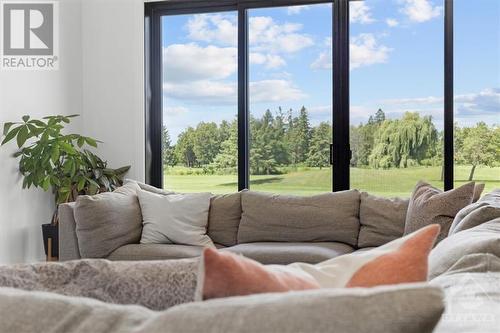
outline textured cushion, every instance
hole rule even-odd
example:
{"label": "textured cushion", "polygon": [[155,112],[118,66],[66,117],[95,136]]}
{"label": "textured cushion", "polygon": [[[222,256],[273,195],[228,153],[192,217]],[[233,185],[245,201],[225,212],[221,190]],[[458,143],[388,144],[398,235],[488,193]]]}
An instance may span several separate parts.
{"label": "textured cushion", "polygon": [[428,257],[439,231],[439,225],[431,225],[402,238],[396,240],[370,251],[353,253],[328,260],[324,262],[314,265],[302,263],[294,263],[287,266],[270,266],[280,270],[295,271],[300,271],[311,275],[319,284],[323,288],[364,287],[371,287],[380,285],[422,282],[427,280],[428,266]]}
{"label": "textured cushion", "polygon": [[474,190],[474,182],[469,183],[455,189],[445,192],[430,185],[424,182],[418,182],[412,194],[410,201],[406,218],[404,234],[406,235],[430,224],[439,224],[441,227],[441,232],[438,238],[437,243],[447,237],[449,231],[454,218],[460,210],[472,202]]}
{"label": "textured cushion", "polygon": [[261,242],[320,242],[325,241],[342,242],[356,247],[359,230],[359,192],[355,190],[341,192],[331,193],[308,197],[303,197],[271,194],[248,191],[242,193],[242,216],[238,232],[238,243]]}
{"label": "textured cushion", "polygon": [[211,193],[205,193],[177,194],[163,195],[142,190],[138,190],[138,195],[143,217],[143,227],[141,240],[141,244],[182,244],[186,245],[214,247],[213,243],[206,233]]}
{"label": "textured cushion", "polygon": [[241,217],[241,193],[233,193],[235,194],[220,195],[216,195],[211,198],[208,226],[208,235],[213,241],[213,242],[227,246],[234,246],[237,242],[237,237],[238,229]]}
{"label": "textured cushion", "polygon": [[467,206],[458,212],[450,228],[449,235],[468,229],[472,228],[483,223],[487,222],[496,218],[500,218],[500,189],[486,195],[477,202]]}
{"label": "textured cushion", "polygon": [[141,189],[152,193],[160,194],[164,195],[175,194],[175,192],[158,188],[155,187],[138,181],[129,179],[125,179],[124,182],[124,184],[134,183],[135,184]]}
{"label": "textured cushion", "polygon": [[106,259],[117,261],[126,260],[153,260],[176,259],[190,258],[200,256],[204,247],[187,245],[165,244],[131,244],[119,248],[111,253]]}
{"label": "textured cushion", "polygon": [[360,222],[361,226],[358,241],[359,248],[380,246],[403,236],[405,226],[405,222],[409,201],[408,199],[392,198],[392,199],[374,196],[364,192],[361,193],[360,212]]}
{"label": "textured cushion", "polygon": [[474,192],[473,197],[473,203],[478,201],[481,197],[481,195],[485,188],[485,184],[483,183],[479,183],[481,184],[475,184]]}
{"label": "textured cushion", "polygon": [[500,218],[485,223],[475,227],[452,235],[436,246],[429,257],[429,278],[432,279],[442,274],[448,270],[458,261],[463,257],[470,254],[485,253],[489,253],[500,257]]}
{"label": "textured cushion", "polygon": [[261,293],[282,292],[297,290],[318,289],[319,285],[313,278],[306,273],[281,271],[270,269],[254,260],[226,251],[224,252],[208,248],[203,251],[201,260],[196,291],[196,300],[203,300],[235,296],[242,296]]}
{"label": "textured cushion", "polygon": [[225,248],[224,251],[229,251],[240,254],[264,264],[280,264],[285,265],[296,262],[302,262],[314,264],[345,254],[353,252],[353,248],[346,244],[333,242],[301,243],[258,242],[254,243],[241,244],[231,247]]}
{"label": "textured cushion", "polygon": [[395,287],[386,287],[367,289],[316,290],[274,294],[266,294],[190,303],[177,306],[162,312],[156,312],[137,306],[112,305],[86,298],[76,298],[39,292],[27,292],[19,290],[0,288],[0,311],[2,318],[0,325],[0,332],[18,332],[113,333],[143,332],[154,333],[198,332],[235,333],[275,332],[286,333],[308,332],[377,333],[431,333],[439,320],[444,308],[442,291],[438,288],[422,285],[408,285]]}
{"label": "textured cushion", "polygon": [[111,193],[104,193],[93,196],[79,196],[75,205],[75,213],[76,231],[80,253],[83,258],[103,258],[107,256],[116,249],[127,244],[138,243],[141,237],[142,225],[142,216],[136,193],[139,188],[136,184],[131,183],[123,186]]}
{"label": "textured cushion", "polygon": [[498,332],[500,325],[500,275],[499,271],[500,259],[490,254],[474,254],[463,258],[447,272],[431,281],[431,285],[443,288],[445,293],[446,310],[434,333],[469,333],[473,332],[482,333]]}
{"label": "textured cushion", "polygon": [[54,262],[50,263],[24,264],[5,266],[0,266],[0,287],[9,287],[32,291],[46,291],[71,296],[89,297],[109,303],[120,304],[134,304],[141,305],[154,310],[164,310],[175,305],[193,301],[195,293],[199,263],[199,259],[121,262],[113,262],[102,259],[84,259],[59,263]]}

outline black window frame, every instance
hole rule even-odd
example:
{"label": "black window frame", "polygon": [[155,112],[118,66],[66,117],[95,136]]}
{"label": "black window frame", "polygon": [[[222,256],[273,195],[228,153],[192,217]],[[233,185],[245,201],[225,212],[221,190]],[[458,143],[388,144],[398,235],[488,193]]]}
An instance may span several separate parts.
{"label": "black window frame", "polygon": [[[331,154],[330,158],[333,166],[332,191],[336,192],[350,189],[350,168],[351,152],[349,143],[350,109],[349,93],[350,89],[349,72],[349,2],[361,0],[192,0],[173,0],[167,1],[145,3],[145,141],[146,169],[145,180],[147,184],[163,188],[162,139],[163,112],[162,107],[162,44],[161,17],[169,15],[192,14],[232,11],[237,12],[238,20],[238,190],[249,189],[249,137],[248,68],[249,63],[248,22],[248,9],[332,3],[333,17],[333,71],[332,94],[333,102],[332,119],[333,133]],[[454,137],[453,44],[453,0],[444,0],[444,154],[443,164],[444,176],[444,190],[453,189],[454,175]]]}

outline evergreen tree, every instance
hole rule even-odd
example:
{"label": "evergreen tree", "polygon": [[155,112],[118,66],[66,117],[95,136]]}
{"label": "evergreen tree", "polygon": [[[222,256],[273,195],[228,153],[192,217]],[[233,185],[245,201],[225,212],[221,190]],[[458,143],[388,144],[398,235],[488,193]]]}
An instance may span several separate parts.
{"label": "evergreen tree", "polygon": [[194,167],[198,164],[194,150],[195,135],[195,131],[192,127],[188,127],[185,131],[180,134],[178,138],[178,141],[175,147],[175,155],[178,161],[182,161],[183,165],[187,167]]}
{"label": "evergreen tree", "polygon": [[[238,130],[237,121],[235,120],[229,125],[228,130],[229,137],[221,144],[221,149],[219,153],[214,160],[214,164],[217,170],[226,172],[233,173],[237,172],[238,160]],[[223,126],[220,127],[223,128]]]}
{"label": "evergreen tree", "polygon": [[174,152],[174,148],[175,148],[172,144],[170,136],[168,129],[164,126],[163,125],[162,138],[162,146],[163,164],[167,166],[175,166],[177,163],[176,157]]}
{"label": "evergreen tree", "polygon": [[310,150],[308,155],[307,164],[308,166],[321,168],[326,167],[330,165],[330,145],[332,138],[332,129],[331,124],[326,122],[322,122],[317,127],[313,129],[312,134],[310,145]]}

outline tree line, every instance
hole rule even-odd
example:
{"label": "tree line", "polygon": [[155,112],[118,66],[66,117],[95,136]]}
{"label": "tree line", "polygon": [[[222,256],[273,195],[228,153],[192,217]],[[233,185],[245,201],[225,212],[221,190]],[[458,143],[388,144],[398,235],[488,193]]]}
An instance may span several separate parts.
{"label": "tree line", "polygon": [[[350,128],[350,143],[353,154],[351,162],[352,167],[384,169],[418,166],[437,166],[443,164],[443,133],[437,130],[430,116],[422,116],[415,112],[407,112],[399,119],[387,119],[384,111],[380,109],[366,122]],[[249,122],[250,128],[250,170],[252,174],[268,175],[282,173],[284,168],[303,166],[320,168],[329,167],[330,145],[332,138],[332,127],[330,122],[322,122],[315,126],[312,125],[307,108],[303,107],[297,112],[291,109],[285,112],[280,108],[274,113],[268,110],[260,117],[251,117]],[[237,172],[238,140],[237,119],[230,122],[224,120],[219,124],[212,122],[201,122],[195,127],[188,127],[178,137],[177,143],[173,144],[167,128],[163,128],[163,154],[164,164],[168,166],[182,166],[202,169],[204,173],[232,174]],[[478,165],[496,166],[500,160],[500,127],[487,125],[481,122],[474,127],[462,128],[456,126],[455,133],[456,159],[458,163],[472,165],[471,180]]]}

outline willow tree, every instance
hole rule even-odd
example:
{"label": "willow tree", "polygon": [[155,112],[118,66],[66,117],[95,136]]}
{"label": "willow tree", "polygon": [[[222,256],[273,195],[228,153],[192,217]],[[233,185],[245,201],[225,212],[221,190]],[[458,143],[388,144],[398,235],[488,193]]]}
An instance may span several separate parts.
{"label": "willow tree", "polygon": [[422,160],[434,157],[437,153],[437,148],[438,133],[432,121],[432,117],[428,116],[421,117],[418,113],[407,112],[401,119],[393,120],[385,120],[379,127],[374,135],[374,147],[369,159],[370,165],[375,168],[390,168],[395,167],[402,168],[406,168],[413,165],[419,165]]}

